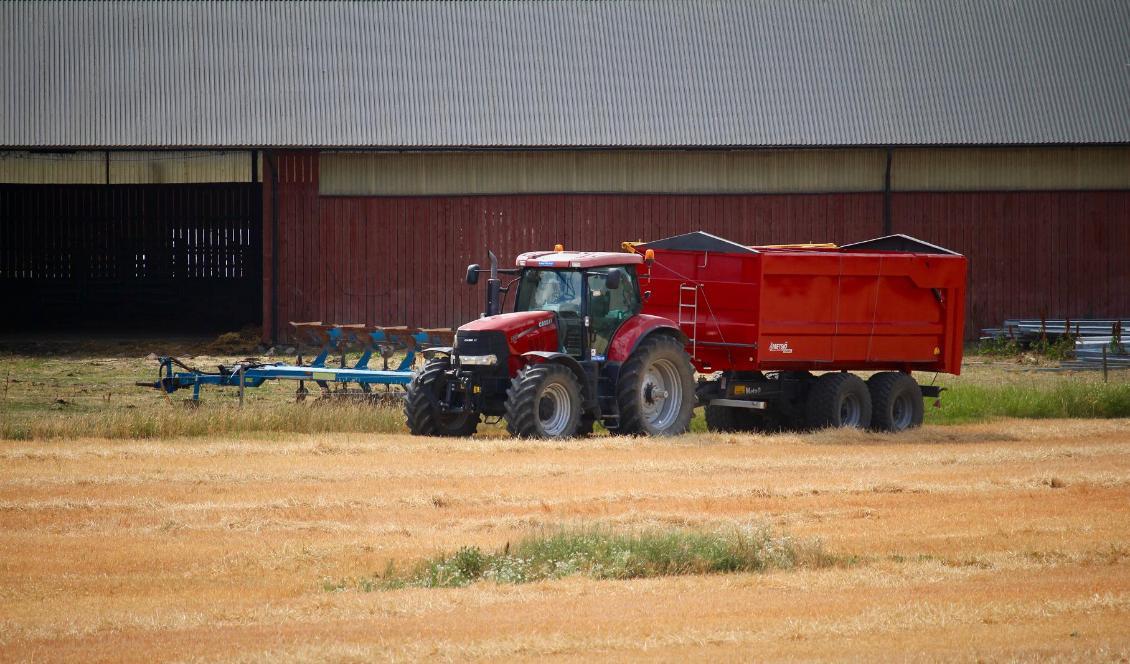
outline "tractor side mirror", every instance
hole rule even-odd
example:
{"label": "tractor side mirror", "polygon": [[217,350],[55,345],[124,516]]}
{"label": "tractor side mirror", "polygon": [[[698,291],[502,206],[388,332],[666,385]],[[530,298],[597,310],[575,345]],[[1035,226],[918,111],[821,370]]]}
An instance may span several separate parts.
{"label": "tractor side mirror", "polygon": [[620,270],[611,270],[607,275],[605,281],[606,288],[610,290],[615,290],[620,287],[621,283],[622,274]]}
{"label": "tractor side mirror", "polygon": [[473,285],[477,284],[479,275],[480,268],[479,264],[472,264],[467,266],[466,279],[466,284]]}

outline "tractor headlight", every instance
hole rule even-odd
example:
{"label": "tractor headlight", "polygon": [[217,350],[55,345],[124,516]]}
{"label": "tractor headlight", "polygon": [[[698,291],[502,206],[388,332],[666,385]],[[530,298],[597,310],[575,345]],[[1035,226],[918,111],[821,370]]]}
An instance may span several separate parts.
{"label": "tractor headlight", "polygon": [[467,366],[492,366],[498,364],[498,357],[494,354],[489,354],[487,355],[469,355],[459,356],[459,364]]}

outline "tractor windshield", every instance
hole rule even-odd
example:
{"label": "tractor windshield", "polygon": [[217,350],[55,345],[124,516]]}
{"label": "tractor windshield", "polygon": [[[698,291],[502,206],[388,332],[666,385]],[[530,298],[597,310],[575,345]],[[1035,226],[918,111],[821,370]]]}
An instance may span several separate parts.
{"label": "tractor windshield", "polygon": [[534,269],[523,270],[514,311],[552,311],[560,314],[580,316],[584,286],[581,272],[576,270]]}

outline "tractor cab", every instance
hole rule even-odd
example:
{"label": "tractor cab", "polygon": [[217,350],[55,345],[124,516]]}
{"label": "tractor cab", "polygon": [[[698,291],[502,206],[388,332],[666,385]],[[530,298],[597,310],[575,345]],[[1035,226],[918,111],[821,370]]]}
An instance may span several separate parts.
{"label": "tractor cab", "polygon": [[556,252],[523,253],[517,260],[519,275],[516,285],[515,312],[551,311],[558,333],[558,350],[580,361],[605,361],[609,344],[619,326],[625,321],[640,313],[641,303],[636,267],[642,260],[638,255],[606,252]]}
{"label": "tractor cab", "polygon": [[[510,357],[531,351],[552,351],[562,353],[580,362],[605,361],[610,343],[621,324],[640,313],[641,299],[636,268],[643,260],[639,255],[609,252],[566,252],[559,248],[552,252],[531,252],[520,255],[514,268],[500,269],[492,252],[489,270],[474,264],[468,267],[467,283],[476,284],[480,273],[489,273],[486,308],[483,317],[460,328],[479,337],[483,332],[498,331],[507,335]],[[506,300],[511,290],[516,290],[513,312],[504,313]],[[503,274],[512,277],[504,286],[502,281]]]}

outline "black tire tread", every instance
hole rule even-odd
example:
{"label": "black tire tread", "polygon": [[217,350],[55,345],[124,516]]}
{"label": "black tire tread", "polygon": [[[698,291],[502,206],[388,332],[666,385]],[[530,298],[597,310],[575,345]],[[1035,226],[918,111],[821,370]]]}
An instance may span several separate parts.
{"label": "black tire tread", "polygon": [[708,405],[704,407],[704,414],[707,430],[713,432],[735,432],[741,430],[738,420],[736,409],[730,407]]}
{"label": "black tire tread", "polygon": [[769,412],[723,406],[713,406],[707,405],[704,409],[707,430],[713,432],[766,433],[776,433],[786,429],[785,425],[775,413]]}

